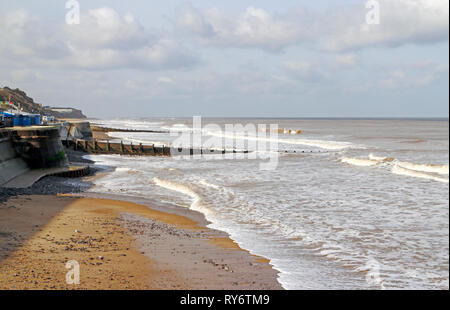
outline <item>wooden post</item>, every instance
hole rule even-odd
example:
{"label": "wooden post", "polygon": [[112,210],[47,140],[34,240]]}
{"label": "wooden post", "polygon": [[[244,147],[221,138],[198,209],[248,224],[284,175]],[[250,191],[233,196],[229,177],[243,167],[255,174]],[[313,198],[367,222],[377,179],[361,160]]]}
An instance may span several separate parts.
{"label": "wooden post", "polygon": [[170,147],[166,146],[163,146],[163,155],[170,156]]}
{"label": "wooden post", "polygon": [[122,140],[120,144],[121,153],[124,153],[124,145]]}
{"label": "wooden post", "polygon": [[94,150],[97,151],[98,149],[97,141],[95,139],[94,141]]}
{"label": "wooden post", "polygon": [[107,151],[110,152],[111,150],[111,146],[109,140],[107,140]]}

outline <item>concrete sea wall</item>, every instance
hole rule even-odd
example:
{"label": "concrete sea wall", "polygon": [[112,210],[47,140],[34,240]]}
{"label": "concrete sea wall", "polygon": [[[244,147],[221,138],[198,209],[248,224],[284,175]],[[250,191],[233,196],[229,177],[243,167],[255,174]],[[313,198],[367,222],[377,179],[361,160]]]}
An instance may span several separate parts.
{"label": "concrete sea wall", "polygon": [[29,170],[28,166],[22,158],[15,152],[10,135],[9,131],[0,131],[0,185],[6,183],[19,175],[23,174]]}
{"label": "concrete sea wall", "polygon": [[34,126],[30,127],[15,127],[10,130],[11,139],[15,150],[28,165],[31,169],[44,168],[62,167],[68,165],[68,160],[60,138],[59,129],[54,126]]}
{"label": "concrete sea wall", "polygon": [[13,127],[0,129],[0,186],[33,169],[48,168],[56,168],[68,166],[68,161],[59,133],[59,129],[54,126],[33,126],[29,127]]}

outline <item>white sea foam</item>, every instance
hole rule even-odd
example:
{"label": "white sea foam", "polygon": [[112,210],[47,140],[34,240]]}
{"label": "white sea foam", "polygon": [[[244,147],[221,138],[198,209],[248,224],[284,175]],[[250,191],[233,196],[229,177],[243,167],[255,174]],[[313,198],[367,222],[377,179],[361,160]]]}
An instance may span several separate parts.
{"label": "white sea foam", "polygon": [[409,176],[419,178],[427,179],[441,182],[448,183],[450,179],[436,176],[414,170],[409,169],[405,168],[402,167],[397,164],[395,164],[392,169],[392,173],[402,175]]}
{"label": "white sea foam", "polygon": [[392,173],[413,177],[433,180],[441,182],[448,182],[447,178],[440,177],[429,173],[435,173],[439,174],[448,175],[449,173],[449,165],[419,164],[399,161],[392,157],[387,157],[377,156],[371,153],[368,157],[370,159],[355,158],[351,158],[345,157],[341,159],[342,162],[353,165],[358,166],[375,166],[381,163],[384,163],[390,165],[392,164]]}
{"label": "white sea foam", "polygon": [[91,123],[110,128],[124,129],[145,130],[154,129],[158,129],[165,123],[161,121],[145,121],[141,120],[123,119],[117,119],[115,120],[93,120]]}
{"label": "white sea foam", "polygon": [[208,187],[216,189],[220,189],[220,186],[209,182],[205,180],[201,179],[203,180],[200,180],[200,184],[201,184]]}
{"label": "white sea foam", "polygon": [[379,164],[379,161],[375,160],[358,158],[353,158],[345,157],[341,159],[342,162],[353,165],[358,166],[366,166],[364,167],[374,166]]}
{"label": "white sea foam", "polygon": [[370,160],[373,160],[381,162],[390,162],[395,160],[395,159],[391,157],[387,157],[377,156],[372,153],[370,153],[368,157],[369,157]]}
{"label": "white sea foam", "polygon": [[200,195],[188,186],[183,184],[171,181],[162,179],[155,177],[153,180],[155,184],[161,187],[187,195],[192,198],[193,202],[190,206],[191,209],[204,213],[206,215],[212,212],[205,204],[203,200]]}
{"label": "white sea foam", "polygon": [[309,146],[316,147],[329,150],[343,150],[343,149],[355,147],[352,143],[347,142],[333,141],[320,140],[298,139],[287,139],[273,138],[261,136],[242,135],[230,133],[214,132],[210,131],[206,134],[213,136],[221,137],[231,139],[238,139],[254,141],[260,141],[276,143],[280,144],[281,143],[296,145],[304,145]]}
{"label": "white sea foam", "polygon": [[407,162],[399,161],[397,161],[397,165],[403,168],[405,168],[411,170],[419,171],[423,172],[436,173],[446,175],[450,174],[449,173],[449,165],[445,165],[425,164],[419,164]]}
{"label": "white sea foam", "polygon": [[132,143],[137,144],[141,143],[145,145],[155,145],[159,146],[164,145],[168,145],[169,143],[168,142],[151,140],[155,138],[151,135],[153,134],[143,133],[139,133],[119,132],[110,132],[109,135],[110,137],[115,138],[119,140],[123,140],[126,143]]}

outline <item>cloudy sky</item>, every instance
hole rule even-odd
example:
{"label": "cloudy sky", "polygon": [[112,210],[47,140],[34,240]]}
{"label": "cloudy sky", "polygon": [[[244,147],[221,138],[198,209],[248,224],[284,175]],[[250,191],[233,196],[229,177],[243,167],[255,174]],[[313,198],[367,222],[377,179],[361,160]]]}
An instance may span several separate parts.
{"label": "cloudy sky", "polygon": [[312,1],[290,0],[230,0],[224,1],[134,0],[122,1],[80,0],[80,24],[66,24],[66,0],[0,0],[0,85],[23,89],[38,102],[48,105],[78,107],[91,117],[193,116],[318,117],[448,117],[449,84],[449,2],[445,0],[378,0],[380,16],[379,24],[368,24],[365,17],[372,10],[366,7],[367,0],[318,0]]}

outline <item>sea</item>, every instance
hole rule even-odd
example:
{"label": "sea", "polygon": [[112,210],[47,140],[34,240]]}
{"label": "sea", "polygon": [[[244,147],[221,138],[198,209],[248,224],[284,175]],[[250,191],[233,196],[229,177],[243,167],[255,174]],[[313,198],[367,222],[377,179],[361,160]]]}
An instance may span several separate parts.
{"label": "sea", "polygon": [[171,204],[201,212],[210,223],[209,227],[227,232],[239,245],[254,254],[266,257],[279,273],[278,281],[287,289],[449,289],[449,119],[350,119],[202,118],[200,126],[194,118],[140,118],[128,119],[91,120],[96,124],[119,129],[153,130],[158,132],[110,132],[112,140],[136,144],[175,146],[184,135],[194,148],[225,149],[226,154],[208,153],[178,156],[150,156],[88,155],[100,168],[113,170],[101,178],[95,179],[90,191],[135,196]]}

